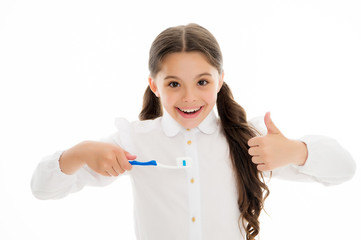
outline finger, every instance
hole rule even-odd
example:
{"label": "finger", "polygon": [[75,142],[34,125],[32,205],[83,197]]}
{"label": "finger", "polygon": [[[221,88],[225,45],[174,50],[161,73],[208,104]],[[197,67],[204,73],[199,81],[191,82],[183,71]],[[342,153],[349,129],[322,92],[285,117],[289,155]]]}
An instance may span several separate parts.
{"label": "finger", "polygon": [[257,167],[258,170],[261,171],[270,171],[269,167],[267,165],[263,164],[258,164]]}
{"label": "finger", "polygon": [[112,166],[111,168],[106,170],[110,176],[119,176],[119,173],[117,171],[116,172]]}
{"label": "finger", "polygon": [[113,166],[113,169],[119,174],[123,174],[125,171],[125,169],[123,169],[120,163],[120,157],[119,157],[121,154],[121,152],[117,152],[116,155],[116,161]]}
{"label": "finger", "polygon": [[248,142],[248,145],[251,147],[259,146],[261,142],[261,139],[264,137],[255,137],[251,138]]}
{"label": "finger", "polygon": [[135,160],[137,156],[129,153],[130,152],[124,151],[124,153],[127,159],[130,160]]}
{"label": "finger", "polygon": [[119,165],[124,171],[128,171],[132,169],[132,165],[130,164],[126,155],[127,153],[130,158],[130,156],[134,156],[135,158],[131,157],[130,161],[131,160],[134,160],[136,157],[137,156],[132,155],[125,151],[120,151],[117,155],[117,160],[119,164]]}
{"label": "finger", "polygon": [[116,177],[117,176],[124,173],[125,171],[125,170],[121,168],[117,168],[116,170],[115,166],[113,166],[113,170],[117,173]]}
{"label": "finger", "polygon": [[252,162],[256,164],[264,164],[264,162],[263,162],[261,157],[257,156],[253,156],[255,157],[252,157]]}
{"label": "finger", "polygon": [[98,172],[103,176],[107,177],[111,177],[112,175],[106,170],[105,170],[101,172]]}
{"label": "finger", "polygon": [[122,174],[126,171],[122,168],[121,167],[118,162],[118,160],[113,167],[114,171],[118,173],[119,174],[117,175]]}
{"label": "finger", "polygon": [[261,148],[257,146],[258,147],[251,147],[248,149],[248,153],[252,156],[260,156],[261,154]]}

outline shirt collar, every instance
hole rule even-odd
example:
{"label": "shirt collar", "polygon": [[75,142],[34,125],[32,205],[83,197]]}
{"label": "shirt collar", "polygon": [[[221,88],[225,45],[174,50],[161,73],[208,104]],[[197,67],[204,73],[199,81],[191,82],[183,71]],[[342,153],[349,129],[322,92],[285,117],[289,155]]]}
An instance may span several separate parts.
{"label": "shirt collar", "polygon": [[[163,116],[161,122],[162,128],[166,136],[171,137],[172,137],[178,134],[181,130],[185,130],[177,121],[173,119],[165,109],[163,109]],[[195,128],[199,129],[202,132],[206,134],[210,134],[214,133],[217,128],[218,124],[218,121],[215,112],[212,110],[204,120],[200,123],[198,127]]]}

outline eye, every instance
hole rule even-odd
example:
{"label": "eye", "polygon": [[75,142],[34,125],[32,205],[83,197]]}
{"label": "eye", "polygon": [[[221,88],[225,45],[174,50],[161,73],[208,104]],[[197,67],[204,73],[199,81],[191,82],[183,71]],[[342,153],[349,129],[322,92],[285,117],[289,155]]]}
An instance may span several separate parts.
{"label": "eye", "polygon": [[177,82],[171,82],[167,85],[171,87],[171,88],[175,88],[180,86],[181,85]]}
{"label": "eye", "polygon": [[200,80],[198,83],[198,85],[203,86],[207,85],[208,83],[208,81],[206,80]]}

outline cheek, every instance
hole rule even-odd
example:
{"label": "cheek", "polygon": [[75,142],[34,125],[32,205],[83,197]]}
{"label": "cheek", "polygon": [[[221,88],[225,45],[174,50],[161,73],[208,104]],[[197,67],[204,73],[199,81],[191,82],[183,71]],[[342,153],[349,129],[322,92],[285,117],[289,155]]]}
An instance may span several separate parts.
{"label": "cheek", "polygon": [[213,105],[216,103],[217,97],[217,92],[215,91],[209,91],[211,92],[206,92],[208,93],[204,94],[203,98],[208,104]]}
{"label": "cheek", "polygon": [[175,104],[176,100],[176,95],[175,93],[171,93],[164,91],[163,90],[160,94],[160,98],[163,105],[166,106],[170,106]]}

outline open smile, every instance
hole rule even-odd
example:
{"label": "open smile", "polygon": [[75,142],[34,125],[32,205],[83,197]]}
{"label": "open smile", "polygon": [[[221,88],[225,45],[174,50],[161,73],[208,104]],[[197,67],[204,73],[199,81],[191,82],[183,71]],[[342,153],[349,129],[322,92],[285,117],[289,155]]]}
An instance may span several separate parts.
{"label": "open smile", "polygon": [[197,117],[202,110],[203,108],[203,106],[199,106],[201,107],[184,108],[180,108],[176,107],[177,110],[180,114],[182,116],[185,118],[193,118]]}

